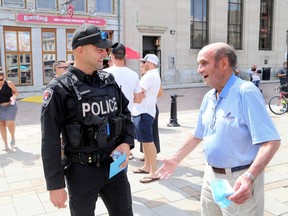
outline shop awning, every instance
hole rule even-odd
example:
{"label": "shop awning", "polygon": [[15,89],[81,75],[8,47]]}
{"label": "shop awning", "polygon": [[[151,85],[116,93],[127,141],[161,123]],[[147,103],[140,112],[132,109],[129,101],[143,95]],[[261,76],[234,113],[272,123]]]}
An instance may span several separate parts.
{"label": "shop awning", "polygon": [[141,56],[140,55],[138,52],[126,46],[126,59],[140,59]]}

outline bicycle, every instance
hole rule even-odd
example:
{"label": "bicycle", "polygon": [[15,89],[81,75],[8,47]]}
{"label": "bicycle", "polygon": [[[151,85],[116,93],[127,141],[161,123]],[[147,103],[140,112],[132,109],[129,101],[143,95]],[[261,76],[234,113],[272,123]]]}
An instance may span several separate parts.
{"label": "bicycle", "polygon": [[279,95],[278,96],[274,96],[270,99],[268,104],[271,111],[273,113],[277,115],[281,115],[285,113],[288,109],[288,94],[287,90],[284,91],[283,89],[287,89],[287,85],[281,85],[280,87],[276,88],[275,89],[275,90],[279,90],[280,89]]}

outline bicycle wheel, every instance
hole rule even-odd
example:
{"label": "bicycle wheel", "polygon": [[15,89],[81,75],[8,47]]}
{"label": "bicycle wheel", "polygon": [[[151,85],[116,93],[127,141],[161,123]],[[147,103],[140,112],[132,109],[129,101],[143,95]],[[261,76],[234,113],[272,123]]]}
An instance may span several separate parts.
{"label": "bicycle wheel", "polygon": [[269,110],[270,108],[271,112],[277,115],[281,115],[285,113],[288,107],[286,101],[282,98],[279,96],[275,96],[271,98],[268,105],[269,105]]}

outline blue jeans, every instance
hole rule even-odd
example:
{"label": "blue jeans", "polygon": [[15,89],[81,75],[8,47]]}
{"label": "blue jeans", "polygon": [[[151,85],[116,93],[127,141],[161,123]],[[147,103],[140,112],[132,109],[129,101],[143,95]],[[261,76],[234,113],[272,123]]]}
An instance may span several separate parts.
{"label": "blue jeans", "polygon": [[256,80],[258,81],[252,81],[255,85],[256,86],[259,88],[259,86],[260,80]]}

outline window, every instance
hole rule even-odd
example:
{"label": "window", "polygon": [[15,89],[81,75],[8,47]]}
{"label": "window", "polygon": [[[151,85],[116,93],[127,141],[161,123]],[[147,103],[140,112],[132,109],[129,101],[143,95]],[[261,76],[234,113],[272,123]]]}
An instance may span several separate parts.
{"label": "window", "polygon": [[32,58],[31,47],[31,32],[30,28],[4,27],[5,54],[6,68],[6,77],[10,80],[16,85],[32,85],[32,67],[31,69],[32,61],[31,63]]}
{"label": "window", "polygon": [[3,1],[3,6],[13,7],[24,8],[25,6],[24,0],[3,0],[2,3]]}
{"label": "window", "polygon": [[259,49],[262,50],[272,50],[272,40],[273,20],[273,0],[261,0],[260,5],[260,20],[259,39]]}
{"label": "window", "polygon": [[235,49],[242,49],[242,35],[243,15],[243,0],[229,0],[228,3],[228,25],[227,40],[228,44],[232,45]]}
{"label": "window", "polygon": [[48,0],[50,1],[44,0],[37,0],[36,3],[36,7],[39,9],[56,9],[56,0]]}
{"label": "window", "polygon": [[68,61],[74,60],[74,58],[72,50],[72,38],[75,30],[66,30],[66,45],[67,55],[66,53],[67,57],[66,56],[67,60]]}
{"label": "window", "polygon": [[206,0],[191,0],[191,14],[190,35],[190,48],[199,49],[208,44],[208,12],[207,14],[208,6],[208,1]]}
{"label": "window", "polygon": [[74,7],[74,10],[77,12],[86,12],[86,0],[82,1],[84,0],[74,0],[72,3]]}
{"label": "window", "polygon": [[53,64],[56,60],[57,59],[56,52],[56,30],[54,29],[42,29],[42,49],[43,69],[43,81],[44,85],[48,84],[54,77]]}
{"label": "window", "polygon": [[95,5],[96,3],[96,12],[105,13],[113,14],[112,13],[112,0],[96,0]]}

